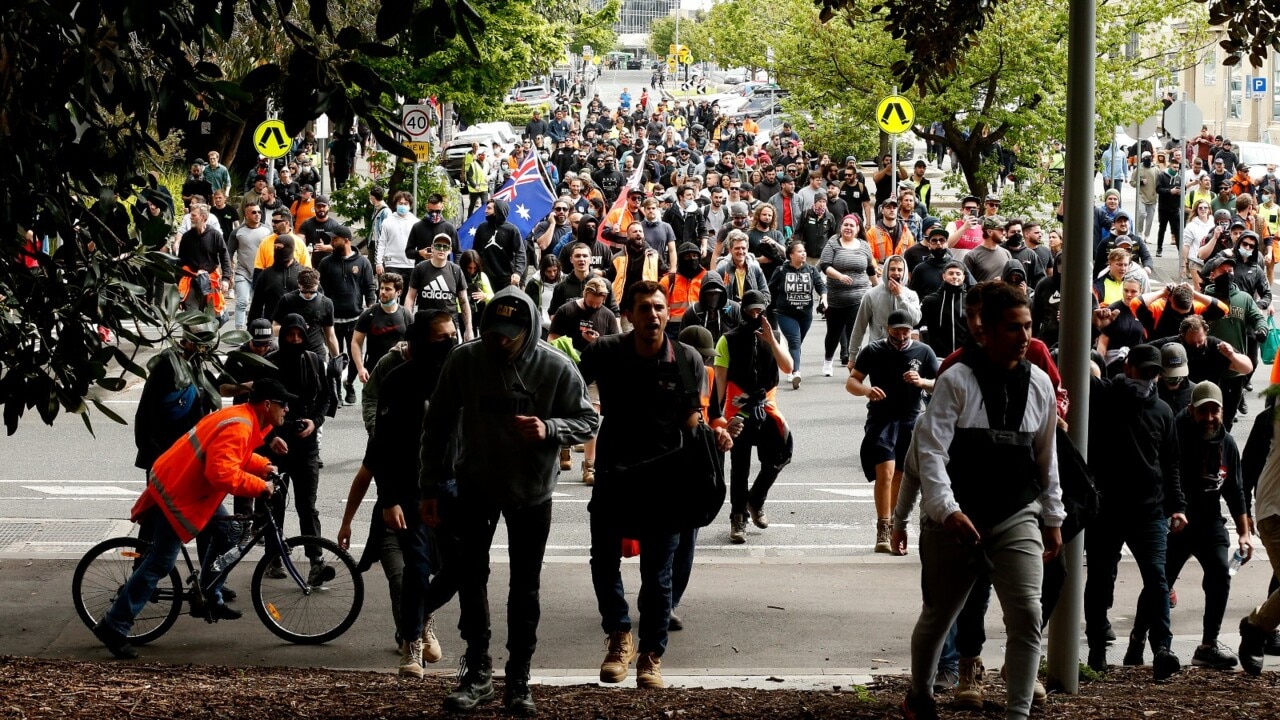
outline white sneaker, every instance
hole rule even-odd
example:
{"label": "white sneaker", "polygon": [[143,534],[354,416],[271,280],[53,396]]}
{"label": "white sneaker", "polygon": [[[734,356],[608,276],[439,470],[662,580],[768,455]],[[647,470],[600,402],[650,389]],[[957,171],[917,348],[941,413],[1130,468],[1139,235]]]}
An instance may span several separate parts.
{"label": "white sneaker", "polygon": [[790,383],[793,377],[793,373],[782,373],[782,383]]}
{"label": "white sneaker", "polygon": [[800,386],[801,382],[801,375],[798,371],[793,374],[791,380],[793,390],[798,390]]}
{"label": "white sneaker", "polygon": [[825,360],[823,363],[822,372],[823,376],[827,377],[831,377],[833,374],[833,360]]}
{"label": "white sneaker", "polygon": [[422,647],[420,653],[421,660],[427,663],[434,663],[438,662],[442,659],[443,655],[441,646],[434,632],[434,615],[428,615],[425,620],[424,627],[421,638],[422,642]]}

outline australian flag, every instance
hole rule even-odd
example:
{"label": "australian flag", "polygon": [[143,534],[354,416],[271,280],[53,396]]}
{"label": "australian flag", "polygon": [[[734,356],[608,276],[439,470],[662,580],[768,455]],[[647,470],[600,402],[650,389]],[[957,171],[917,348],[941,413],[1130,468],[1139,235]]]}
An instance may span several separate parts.
{"label": "australian flag", "polygon": [[[546,218],[550,212],[555,198],[543,177],[538,156],[534,153],[530,153],[511,177],[492,195],[491,200],[505,200],[509,206],[508,221],[520,231],[521,237],[527,238],[536,224]],[[462,250],[472,249],[478,227],[485,221],[484,207],[480,207],[459,228],[459,243]]]}

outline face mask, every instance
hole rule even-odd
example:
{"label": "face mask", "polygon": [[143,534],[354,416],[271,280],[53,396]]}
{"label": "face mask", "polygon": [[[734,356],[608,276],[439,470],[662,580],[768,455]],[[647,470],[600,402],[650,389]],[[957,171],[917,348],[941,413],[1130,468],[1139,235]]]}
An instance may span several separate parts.
{"label": "face mask", "polygon": [[743,326],[753,330],[760,330],[763,325],[763,313],[754,317],[748,316],[744,317],[742,321]]}
{"label": "face mask", "polygon": [[511,363],[523,346],[526,333],[522,331],[516,339],[503,346],[502,337],[499,333],[487,333],[482,336],[482,343],[491,357],[501,363]]}
{"label": "face mask", "polygon": [[447,356],[458,344],[458,338],[455,336],[450,336],[441,340],[430,342],[425,344],[425,350],[423,354],[426,359],[434,365],[442,365]]}
{"label": "face mask", "polygon": [[1271,196],[1268,194],[1263,194],[1259,197],[1261,197],[1261,201],[1264,203],[1269,203],[1271,200]]}
{"label": "face mask", "polygon": [[397,205],[396,210],[397,214],[401,216],[407,216],[410,209],[408,205]]}
{"label": "face mask", "polygon": [[1135,395],[1140,398],[1145,398],[1149,396],[1153,389],[1155,381],[1136,378],[1124,377],[1120,379],[1129,387],[1133,390]]}
{"label": "face mask", "polygon": [[1254,251],[1250,248],[1237,248],[1237,252],[1242,259],[1247,259],[1251,257]]}
{"label": "face mask", "polygon": [[902,338],[900,339],[890,334],[886,339],[887,339],[888,344],[896,350],[901,351],[905,350],[909,345],[911,341],[911,337]]}
{"label": "face mask", "polygon": [[384,302],[380,301],[381,307],[387,310],[393,310],[398,304],[398,298],[393,298],[389,301]]}
{"label": "face mask", "polygon": [[317,291],[308,296],[299,294],[305,301],[310,302],[314,302],[320,297],[320,293]]}
{"label": "face mask", "polygon": [[940,260],[946,257],[948,251],[944,248],[937,248],[929,250],[933,258]]}
{"label": "face mask", "polygon": [[439,222],[442,217],[442,211],[428,211],[427,214],[428,218],[433,222]]}
{"label": "face mask", "polygon": [[1020,247],[1023,243],[1023,237],[1021,233],[1015,233],[1008,235],[1006,244],[1012,247]]}
{"label": "face mask", "polygon": [[1227,272],[1217,276],[1214,280],[1214,295],[1220,299],[1227,300],[1229,297],[1232,285],[1232,272]]}
{"label": "face mask", "polygon": [[1148,159],[1143,159],[1142,162],[1143,167],[1148,167],[1148,168],[1152,166],[1152,160]]}
{"label": "face mask", "polygon": [[677,268],[680,275],[691,279],[696,276],[701,269],[699,258],[679,258],[677,264]]}
{"label": "face mask", "polygon": [[278,246],[274,246],[273,267],[280,269],[286,268],[288,266],[290,259],[290,255],[284,246],[276,245]]}

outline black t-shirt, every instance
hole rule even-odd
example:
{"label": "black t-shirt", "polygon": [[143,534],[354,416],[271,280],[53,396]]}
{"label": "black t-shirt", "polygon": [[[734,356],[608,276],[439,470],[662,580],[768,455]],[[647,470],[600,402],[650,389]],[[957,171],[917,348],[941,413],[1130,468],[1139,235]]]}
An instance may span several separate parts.
{"label": "black t-shirt", "polygon": [[[342,225],[331,213],[324,222],[315,217],[309,218],[297,228],[297,232],[303,235],[306,246],[312,250],[316,244],[331,244],[332,234]],[[312,267],[318,268],[322,260],[331,254],[327,252],[315,252],[313,249],[311,258]],[[320,235],[322,231],[328,233],[328,238],[321,241]]]}
{"label": "black t-shirt", "polygon": [[617,316],[606,307],[592,308],[579,303],[578,300],[570,300],[557,309],[552,318],[549,330],[550,334],[570,337],[576,350],[581,352],[590,344],[582,336],[582,329],[592,329],[602,337],[621,332]]}
{"label": "black t-shirt", "polygon": [[1206,345],[1200,348],[1194,348],[1183,343],[1188,359],[1189,381],[1197,384],[1201,382],[1210,381],[1221,386],[1223,378],[1229,370],[1232,360],[1223,355],[1219,349],[1221,341],[1213,337],[1208,337]]}
{"label": "black t-shirt", "polygon": [[332,301],[320,294],[315,294],[310,301],[303,298],[297,290],[283,296],[277,304],[273,318],[273,323],[282,323],[287,315],[293,313],[301,315],[307,324],[307,336],[306,349],[324,355],[326,351],[324,328],[334,326],[334,309]]}
{"label": "black t-shirt", "polygon": [[415,310],[440,310],[454,314],[458,313],[458,294],[466,290],[467,282],[461,268],[453,262],[446,262],[445,266],[437,268],[428,259],[417,263],[410,276],[409,286],[417,291]]}
{"label": "black t-shirt", "polygon": [[911,418],[920,412],[922,390],[904,381],[903,374],[914,369],[922,378],[935,379],[939,362],[933,350],[924,342],[912,341],[905,350],[899,351],[890,346],[887,340],[879,340],[860,350],[855,361],[855,369],[866,377],[866,382],[885,391],[886,399],[868,403],[869,420],[897,420]]}
{"label": "black t-shirt", "polygon": [[1118,301],[1110,304],[1109,309],[1119,311],[1119,315],[1106,327],[1101,331],[1108,339],[1108,350],[1118,350],[1125,347],[1132,347],[1143,342],[1145,335],[1143,326],[1124,301]]}
{"label": "black t-shirt", "polygon": [[386,312],[379,306],[370,307],[363,312],[356,321],[355,330],[364,334],[366,338],[364,343],[365,353],[364,367],[372,369],[377,363],[395,344],[404,339],[409,325],[413,321],[403,307],[398,305],[394,312]]}

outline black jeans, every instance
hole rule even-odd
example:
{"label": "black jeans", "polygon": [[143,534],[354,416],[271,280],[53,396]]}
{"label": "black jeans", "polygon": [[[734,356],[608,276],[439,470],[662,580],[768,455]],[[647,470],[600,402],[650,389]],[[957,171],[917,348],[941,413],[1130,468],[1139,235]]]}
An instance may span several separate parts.
{"label": "black jeans", "polygon": [[1114,585],[1122,544],[1128,546],[1138,566],[1143,585],[1138,601],[1138,613],[1147,618],[1146,627],[1153,652],[1170,646],[1171,638],[1168,583],[1165,573],[1168,530],[1168,523],[1161,510],[1156,508],[1142,511],[1105,510],[1088,528],[1085,534],[1085,549],[1087,556],[1087,573],[1084,598],[1087,637],[1090,648],[1103,648],[1106,644],[1106,631],[1110,626],[1106,615],[1114,599]]}
{"label": "black jeans", "polygon": [[[791,456],[787,441],[771,417],[761,421],[750,417],[745,423],[730,452],[731,465],[730,472],[730,491],[732,514],[744,514],[748,503],[756,509],[762,508],[767,498],[767,494],[783,468],[790,462]],[[755,482],[748,490],[748,481],[751,469],[751,457],[753,447],[761,466]]]}
{"label": "black jeans", "polygon": [[[308,438],[302,439],[296,437],[288,438],[289,454],[282,456],[272,456],[275,462],[282,472],[288,474],[302,535],[320,537],[321,533],[319,515],[316,505],[319,477],[319,450],[317,434],[313,432]],[[320,560],[320,548],[308,545],[309,559]],[[275,521],[283,530],[284,524],[284,507],[275,512]]]}
{"label": "black jeans", "polygon": [[552,501],[548,500],[538,505],[503,505],[479,494],[468,496],[465,490],[459,497],[454,510],[459,541],[459,590],[460,614],[459,629],[466,646],[466,658],[474,667],[488,662],[491,635],[488,590],[491,545],[499,518],[505,518],[509,540],[510,582],[507,605],[508,615],[508,667],[530,662],[536,649],[538,624],[540,619],[540,574],[552,517]]}
{"label": "black jeans", "polygon": [[401,638],[411,640],[422,635],[425,618],[425,600],[432,570],[430,558],[431,540],[429,529],[421,520],[415,507],[401,506],[406,526],[406,530],[394,532],[394,536],[398,541],[404,564],[401,579],[400,613],[397,620]]}
{"label": "black jeans", "polygon": [[[1211,645],[1217,642],[1229,599],[1231,577],[1228,570],[1230,542],[1224,518],[1192,519],[1181,533],[1168,535],[1165,571],[1169,588],[1173,587],[1187,560],[1193,556],[1197,559],[1203,571],[1202,587],[1205,593],[1205,608],[1203,617],[1202,644]],[[1133,638],[1145,638],[1149,621],[1144,608],[1140,605],[1134,620]]]}
{"label": "black jeans", "polygon": [[338,353],[347,353],[348,359],[345,381],[347,385],[353,384],[357,375],[354,361],[350,359],[352,354],[351,343],[355,328],[356,322],[353,318],[351,321],[336,320],[334,324],[334,329],[338,345]]}
{"label": "black jeans", "polygon": [[[673,560],[681,539],[681,533],[648,532],[639,534],[641,587],[638,600],[640,616],[639,649],[640,653],[655,652],[660,658],[667,645],[670,614],[673,608],[672,593]],[[620,570],[623,534],[614,519],[605,513],[593,512],[591,516],[591,575],[603,629],[606,634],[631,630],[632,624]]]}
{"label": "black jeans", "polygon": [[849,347],[852,332],[860,305],[860,301],[849,306],[843,307],[827,307],[826,320],[827,325],[824,340],[824,360],[830,360],[834,358],[837,344],[840,350],[840,361],[842,365],[847,364],[850,352]]}
{"label": "black jeans", "polygon": [[[1223,397],[1223,426],[1229,433],[1233,427],[1239,408],[1240,400],[1244,392],[1243,388],[1247,377],[1243,375],[1223,376],[1219,382]],[[1248,348],[1236,348],[1240,352],[1244,352]]]}
{"label": "black jeans", "polygon": [[1167,211],[1161,207],[1158,211],[1157,253],[1163,250],[1166,228],[1170,230],[1171,245],[1175,248],[1180,247],[1180,238],[1177,233],[1178,225],[1179,221],[1178,216],[1181,210]]}

